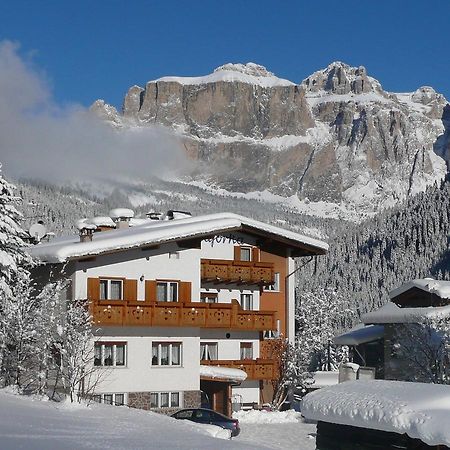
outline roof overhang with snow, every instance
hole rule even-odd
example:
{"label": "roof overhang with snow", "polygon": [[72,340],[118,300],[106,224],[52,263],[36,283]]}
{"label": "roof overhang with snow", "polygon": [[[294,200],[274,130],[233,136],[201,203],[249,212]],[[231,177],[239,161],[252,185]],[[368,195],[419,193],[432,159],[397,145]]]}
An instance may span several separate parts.
{"label": "roof overhang with snow", "polygon": [[236,383],[240,383],[246,380],[247,376],[246,372],[240,369],[218,366],[200,365],[200,375],[201,379],[213,380],[218,381]]}
{"label": "roof overhang with snow", "polygon": [[95,233],[91,241],[81,242],[78,235],[60,239],[55,239],[47,243],[41,243],[27,249],[32,256],[43,262],[50,263],[62,263],[68,261],[110,253],[173,242],[179,243],[197,241],[198,243],[202,240],[226,232],[245,232],[260,238],[262,248],[269,245],[276,245],[291,249],[291,256],[308,256],[325,254],[329,248],[325,242],[238,215],[229,213],[221,213],[167,221],[150,221],[134,227],[106,232]]}
{"label": "roof overhang with snow", "polygon": [[343,383],[318,390],[305,396],[302,401],[302,414],[308,419],[331,423],[405,434],[414,439],[419,439],[429,445],[450,445],[450,428],[444,425],[450,422],[450,389],[447,385],[380,380],[358,380]]}
{"label": "roof overhang with snow", "polygon": [[419,323],[426,319],[437,319],[450,316],[450,305],[438,307],[427,307],[405,308],[401,308],[391,302],[389,302],[377,310],[364,314],[361,318],[362,322],[366,324],[384,324],[407,323]]}
{"label": "roof overhang with snow", "polygon": [[406,283],[389,293],[390,298],[393,302],[402,306],[441,306],[450,302],[450,281],[436,280],[429,278],[425,278],[423,279],[416,279]]}
{"label": "roof overhang with snow", "polygon": [[370,325],[366,326],[359,326],[352,329],[345,333],[338,336],[334,337],[333,342],[338,345],[346,345],[353,346],[376,341],[384,337],[384,327],[381,325]]}

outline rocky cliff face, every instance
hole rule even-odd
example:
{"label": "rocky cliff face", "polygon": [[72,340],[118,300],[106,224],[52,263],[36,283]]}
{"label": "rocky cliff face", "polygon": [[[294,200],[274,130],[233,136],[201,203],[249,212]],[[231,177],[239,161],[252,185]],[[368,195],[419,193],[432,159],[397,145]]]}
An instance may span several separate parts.
{"label": "rocky cliff face", "polygon": [[419,88],[415,93],[397,94],[385,92],[379,82],[368,75],[364,67],[354,68],[337,61],[298,84],[278,78],[261,66],[254,64],[226,64],[205,77],[166,77],[146,83],[145,89],[134,85],[125,96],[122,116],[101,101],[97,101],[92,108],[104,118],[120,126],[144,126],[155,123],[171,127],[183,137],[185,146],[190,155],[199,162],[198,175],[227,190],[243,192],[267,190],[286,196],[297,195],[301,200],[343,203],[369,212],[394,204],[408,195],[422,190],[429,184],[442,178],[447,169],[443,158],[449,156],[450,111],[446,99],[429,87]]}

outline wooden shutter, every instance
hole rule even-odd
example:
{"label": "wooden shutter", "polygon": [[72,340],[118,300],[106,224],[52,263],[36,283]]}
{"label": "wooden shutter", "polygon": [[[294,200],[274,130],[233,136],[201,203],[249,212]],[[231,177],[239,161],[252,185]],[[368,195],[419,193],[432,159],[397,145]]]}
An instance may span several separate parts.
{"label": "wooden shutter", "polygon": [[99,278],[88,278],[87,281],[87,296],[89,300],[99,300],[100,294],[100,282]]}
{"label": "wooden shutter", "polygon": [[180,282],[179,285],[179,301],[183,303],[190,303],[191,301],[191,282]]}
{"label": "wooden shutter", "polygon": [[157,283],[156,280],[146,280],[145,283],[145,301],[148,302],[156,302]]}
{"label": "wooden shutter", "polygon": [[239,246],[235,246],[234,249],[234,260],[236,261],[240,261],[241,259],[241,247]]}
{"label": "wooden shutter", "polygon": [[252,254],[251,258],[252,262],[259,262],[259,248],[255,247],[253,247],[252,250]]}
{"label": "wooden shutter", "polygon": [[131,279],[125,279],[124,282],[124,300],[133,301],[137,301],[137,280]]}

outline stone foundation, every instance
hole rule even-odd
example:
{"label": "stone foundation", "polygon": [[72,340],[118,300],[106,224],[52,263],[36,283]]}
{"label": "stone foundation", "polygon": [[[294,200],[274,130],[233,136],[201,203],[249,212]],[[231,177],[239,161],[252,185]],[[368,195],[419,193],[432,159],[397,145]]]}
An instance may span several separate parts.
{"label": "stone foundation", "polygon": [[150,392],[132,392],[128,393],[128,406],[134,408],[140,409],[149,410],[163,414],[170,414],[182,408],[197,408],[201,406],[201,391],[183,391],[183,405],[179,408],[150,408]]}

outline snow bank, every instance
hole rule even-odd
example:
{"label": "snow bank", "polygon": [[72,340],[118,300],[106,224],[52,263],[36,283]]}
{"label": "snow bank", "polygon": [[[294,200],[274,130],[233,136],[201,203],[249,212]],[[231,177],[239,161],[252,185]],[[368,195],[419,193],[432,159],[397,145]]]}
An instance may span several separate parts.
{"label": "snow bank", "polygon": [[317,371],[312,373],[312,377],[306,381],[309,383],[309,388],[316,389],[337,384],[339,379],[339,371]]}
{"label": "snow bank", "polygon": [[182,450],[260,449],[261,447],[248,442],[244,443],[219,439],[217,437],[228,439],[228,432],[211,425],[203,425],[184,420],[179,420],[147,411],[97,404],[93,404],[88,407],[84,405],[46,401],[41,401],[37,398],[16,395],[0,390],[0,446],[2,450],[10,450],[21,448],[32,450],[89,449],[140,449],[157,448],[167,450]]}
{"label": "snow bank", "polygon": [[398,433],[419,439],[429,445],[450,445],[450,429],[447,425],[450,421],[450,386],[382,380],[357,380],[343,383],[316,391],[304,397],[302,403],[302,414],[308,419]]}
{"label": "snow bank", "polygon": [[217,379],[240,382],[244,381],[247,377],[247,373],[245,371],[238,369],[224,367],[218,366],[212,366],[200,365],[200,376]]}
{"label": "snow bank", "polygon": [[301,421],[301,413],[294,411],[295,410],[281,411],[250,410],[248,411],[240,411],[233,413],[233,417],[239,420],[240,424],[267,424],[288,423],[292,423]]}

